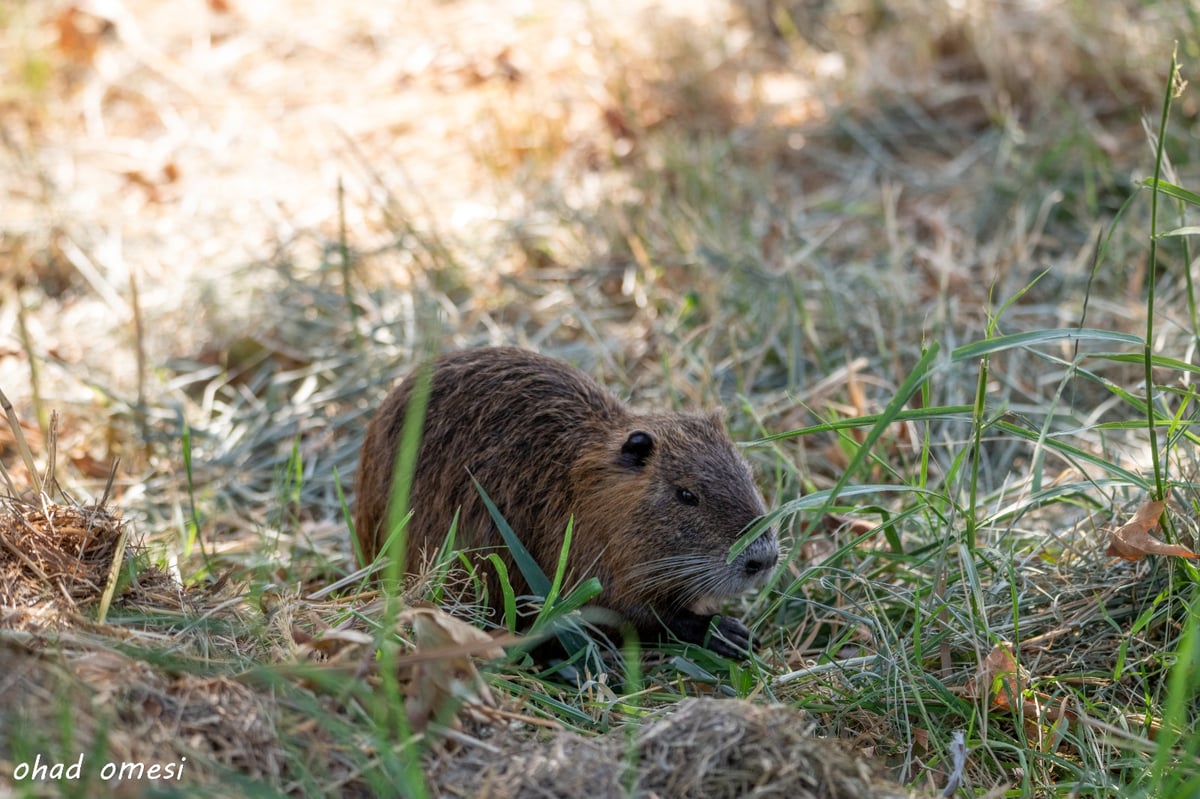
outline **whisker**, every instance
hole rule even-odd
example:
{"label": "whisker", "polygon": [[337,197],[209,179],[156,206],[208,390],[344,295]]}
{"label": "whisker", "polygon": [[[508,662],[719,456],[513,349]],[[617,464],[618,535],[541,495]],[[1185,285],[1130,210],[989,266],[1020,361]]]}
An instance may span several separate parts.
{"label": "whisker", "polygon": [[711,574],[715,565],[710,557],[692,555],[666,557],[642,564],[632,569],[631,576],[648,580],[651,586],[669,579],[674,580],[682,579],[689,580],[693,577]]}
{"label": "whisker", "polygon": [[663,557],[640,564],[631,571],[631,577],[643,580],[642,590],[652,594],[661,592],[670,603],[673,609],[688,607],[704,598],[730,596],[740,593],[745,586],[724,562],[703,554],[684,554]]}

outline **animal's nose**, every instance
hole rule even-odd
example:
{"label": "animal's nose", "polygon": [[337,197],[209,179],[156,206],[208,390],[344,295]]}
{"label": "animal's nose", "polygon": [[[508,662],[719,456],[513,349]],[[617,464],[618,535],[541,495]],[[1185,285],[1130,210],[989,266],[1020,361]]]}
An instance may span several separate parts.
{"label": "animal's nose", "polygon": [[744,564],[744,571],[749,576],[754,576],[772,570],[777,563],[779,554],[777,548],[771,548],[769,551],[757,554],[747,559]]}

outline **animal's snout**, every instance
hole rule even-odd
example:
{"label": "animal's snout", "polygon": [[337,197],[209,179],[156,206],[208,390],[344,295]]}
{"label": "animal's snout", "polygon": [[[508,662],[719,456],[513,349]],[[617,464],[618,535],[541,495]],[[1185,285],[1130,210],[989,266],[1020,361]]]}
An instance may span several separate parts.
{"label": "animal's snout", "polygon": [[743,553],[742,564],[743,573],[748,577],[753,578],[765,577],[771,573],[778,561],[780,552],[777,538],[773,530],[769,530],[753,542]]}
{"label": "animal's snout", "polygon": [[777,561],[777,553],[771,553],[770,555],[762,557],[748,559],[744,566],[744,570],[748,576],[754,576],[762,572],[768,572],[773,569]]}

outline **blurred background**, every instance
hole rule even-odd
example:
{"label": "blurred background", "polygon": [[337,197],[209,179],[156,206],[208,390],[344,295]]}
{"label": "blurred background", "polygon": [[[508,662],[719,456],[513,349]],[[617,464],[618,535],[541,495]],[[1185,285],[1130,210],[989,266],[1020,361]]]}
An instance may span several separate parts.
{"label": "blurred background", "polygon": [[[117,495],[149,534],[179,529],[187,490],[224,533],[299,523],[311,540],[344,541],[338,483],[348,486],[366,413],[423,349],[495,342],[528,345],[574,360],[637,404],[725,408],[740,439],[881,409],[929,341],[952,347],[1002,332],[1082,326],[1144,332],[1148,196],[1137,184],[1152,170],[1154,137],[1174,47],[1187,72],[1200,44],[1197,10],[1188,2],[761,0],[693,2],[290,2],[229,0],[0,2],[0,384],[35,439],[49,434],[49,411],[58,411],[59,462],[79,490],[96,490],[118,457]],[[774,501],[832,484],[847,456],[819,435],[757,451]],[[1160,247],[1161,350],[1181,359],[1192,351],[1182,239]],[[1065,377],[998,356],[992,374],[999,402],[1019,411],[1053,406]],[[1196,175],[1196,93],[1178,97],[1167,143],[1172,178],[1184,185]],[[1112,408],[1102,388],[1071,384],[1073,424],[1093,424]],[[939,381],[927,403],[971,402],[977,373],[963,368]],[[1023,443],[996,445],[987,468],[994,485],[1026,464]],[[1140,367],[1110,365],[1113,381],[1137,381]],[[960,440],[950,433],[933,450],[949,463]]]}

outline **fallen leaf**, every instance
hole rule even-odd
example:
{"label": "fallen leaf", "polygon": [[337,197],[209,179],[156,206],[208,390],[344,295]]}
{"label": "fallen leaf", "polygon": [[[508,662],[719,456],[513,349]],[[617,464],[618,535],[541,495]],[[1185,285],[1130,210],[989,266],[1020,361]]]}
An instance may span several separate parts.
{"label": "fallen leaf", "polygon": [[[854,415],[860,417],[868,414],[868,405],[865,393],[857,375],[855,364],[847,364],[846,384],[848,400],[854,411]],[[856,427],[851,430],[860,444],[865,438],[866,433]]]}
{"label": "fallen leaf", "polygon": [[1140,506],[1132,519],[1112,533],[1106,554],[1135,562],[1148,555],[1163,555],[1190,558],[1200,557],[1185,546],[1165,543],[1153,537],[1151,533],[1156,527],[1165,507],[1165,499],[1147,502]]}
{"label": "fallen leaf", "polygon": [[446,714],[455,713],[458,703],[479,707],[495,707],[495,701],[486,683],[476,668],[469,654],[475,653],[489,659],[503,657],[503,651],[486,633],[436,608],[420,607],[407,609],[398,620],[412,627],[416,648],[415,657],[401,659],[412,666],[411,679],[406,689],[408,721],[414,731],[423,731],[431,720],[437,720],[457,728],[459,724],[457,716],[447,719]]}
{"label": "fallen leaf", "polygon": [[1024,686],[1028,686],[1030,679],[1029,673],[1017,663],[1011,644],[1004,640],[995,645],[978,669],[976,675],[964,686],[964,692],[967,696],[978,699],[991,696],[993,706],[1000,709],[1008,708],[1020,696]]}
{"label": "fallen leaf", "polygon": [[91,64],[102,41],[114,32],[115,27],[111,21],[84,11],[74,5],[69,5],[52,20],[58,36],[57,46],[64,55],[80,64]]}
{"label": "fallen leaf", "polygon": [[315,636],[294,623],[291,628],[292,637],[301,655],[311,658],[321,658],[333,660],[344,651],[350,649],[359,651],[374,644],[373,637],[361,631],[349,629],[323,629]]}
{"label": "fallen leaf", "polygon": [[1056,704],[1049,694],[1029,689],[1032,678],[1030,672],[1017,661],[1012,644],[1001,640],[985,659],[975,675],[962,689],[962,695],[975,699],[989,699],[993,709],[1011,712],[1024,720],[1027,734],[1032,738],[1043,742],[1043,749],[1048,752],[1052,747],[1045,725],[1052,727],[1077,721],[1079,715],[1067,707],[1065,699]]}
{"label": "fallen leaf", "polygon": [[432,606],[410,607],[400,614],[398,621],[412,628],[418,651],[461,649],[467,653],[479,654],[486,659],[497,659],[504,656],[503,648],[488,634],[464,621]]}
{"label": "fallen leaf", "polygon": [[856,518],[847,515],[835,513],[828,513],[822,518],[821,523],[825,530],[831,533],[838,533],[844,531],[854,536],[866,535],[879,527],[869,520]]}

